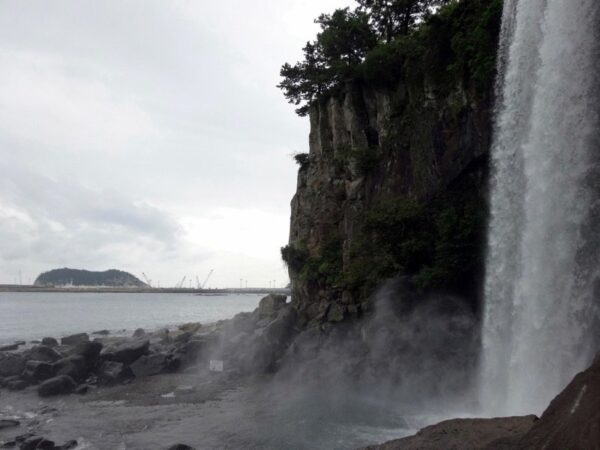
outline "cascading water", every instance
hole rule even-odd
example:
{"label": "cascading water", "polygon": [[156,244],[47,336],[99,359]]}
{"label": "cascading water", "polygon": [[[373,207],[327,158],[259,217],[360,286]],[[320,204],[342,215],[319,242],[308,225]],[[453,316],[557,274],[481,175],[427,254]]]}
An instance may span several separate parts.
{"label": "cascading water", "polygon": [[505,0],[499,56],[494,138],[492,150],[491,216],[486,275],[481,389],[483,410],[491,415],[539,413],[577,371],[583,369],[600,349],[600,151],[600,71],[600,0]]}

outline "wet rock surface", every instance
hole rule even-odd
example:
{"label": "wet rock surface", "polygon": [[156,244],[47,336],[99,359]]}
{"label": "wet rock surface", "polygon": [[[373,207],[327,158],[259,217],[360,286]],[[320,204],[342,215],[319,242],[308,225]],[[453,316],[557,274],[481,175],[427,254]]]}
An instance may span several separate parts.
{"label": "wet rock surface", "polygon": [[53,348],[43,345],[37,345],[26,351],[24,353],[25,358],[29,360],[33,360],[52,363],[62,358],[63,356],[60,352]]}
{"label": "wet rock surface", "polygon": [[77,385],[73,379],[67,375],[60,375],[49,379],[40,384],[37,390],[39,395],[42,397],[54,396],[55,395],[69,394],[74,391]]}
{"label": "wet rock surface", "polygon": [[582,450],[595,450],[600,449],[600,353],[590,368],[576,375],[569,385],[553,400],[537,422],[527,434],[512,447],[504,447],[508,449],[532,449],[559,450],[563,449]]}
{"label": "wet rock surface", "polygon": [[68,336],[61,339],[61,345],[76,345],[84,342],[88,342],[90,339],[88,334],[86,333],[80,333]]}
{"label": "wet rock surface", "polygon": [[150,345],[150,340],[135,340],[133,341],[123,342],[114,345],[103,350],[102,355],[103,359],[110,361],[113,361],[129,365],[134,362],[143,355],[147,353]]}
{"label": "wet rock surface", "polygon": [[380,445],[365,447],[369,450],[460,450],[464,449],[481,450],[589,450],[600,449],[600,364],[600,354],[590,368],[576,375],[569,385],[553,400],[539,419],[534,415],[519,417],[505,417],[489,419],[452,419],[422,429],[416,435],[392,441]]}
{"label": "wet rock surface", "polygon": [[496,448],[498,441],[508,442],[521,437],[530,430],[538,418],[533,415],[528,416],[485,419],[453,419],[429,426],[419,431],[416,435],[389,442],[381,445],[365,447],[366,450],[479,450]]}
{"label": "wet rock surface", "polygon": [[53,377],[54,375],[54,365],[49,363],[40,361],[31,360],[27,361],[25,369],[23,373],[23,377],[33,383],[37,383]]}
{"label": "wet rock surface", "polygon": [[54,338],[50,337],[46,337],[41,340],[41,344],[50,347],[56,347],[59,345],[58,341]]}
{"label": "wet rock surface", "polygon": [[0,351],[10,351],[17,350],[19,346],[20,345],[14,344],[6,344],[8,345],[4,345],[0,346]]}
{"label": "wet rock surface", "polygon": [[11,428],[19,426],[20,422],[16,420],[2,419],[0,419],[0,429]]}
{"label": "wet rock surface", "polygon": [[0,377],[9,377],[19,375],[22,373],[25,368],[25,364],[26,362],[25,358],[21,355],[10,353],[6,353],[0,352]]}

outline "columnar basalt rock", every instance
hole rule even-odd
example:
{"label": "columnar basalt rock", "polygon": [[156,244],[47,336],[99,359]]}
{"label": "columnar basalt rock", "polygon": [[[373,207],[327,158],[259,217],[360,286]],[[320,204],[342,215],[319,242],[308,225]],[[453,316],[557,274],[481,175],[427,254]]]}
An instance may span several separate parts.
{"label": "columnar basalt rock", "polygon": [[[296,193],[291,202],[291,221],[289,247],[298,254],[299,264],[288,261],[293,289],[293,303],[303,323],[334,321],[359,314],[369,306],[364,303],[367,292],[352,287],[337,272],[347,271],[353,260],[353,251],[364,237],[365,218],[371,208],[387,201],[403,200],[426,204],[437,194],[462,177],[475,175],[476,196],[485,197],[487,162],[491,131],[491,94],[476,93],[470,86],[458,86],[443,95],[435,96],[436,86],[412,86],[402,79],[394,88],[373,87],[363,84],[348,85],[344,93],[337,97],[331,97],[312,107],[310,114],[310,149],[307,163],[300,166]],[[324,260],[322,255],[337,245],[339,261]],[[306,260],[317,261],[316,267],[307,270]]]}

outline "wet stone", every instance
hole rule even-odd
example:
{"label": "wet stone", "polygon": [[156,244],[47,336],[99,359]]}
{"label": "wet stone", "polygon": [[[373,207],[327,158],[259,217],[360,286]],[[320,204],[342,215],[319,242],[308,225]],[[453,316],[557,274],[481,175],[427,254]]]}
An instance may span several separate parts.
{"label": "wet stone", "polygon": [[49,379],[43,382],[38,388],[38,394],[42,397],[52,396],[56,395],[67,394],[73,392],[76,387],[76,384],[72,378],[66,375],[62,375]]}
{"label": "wet stone", "polygon": [[51,337],[45,337],[41,340],[41,344],[50,347],[57,347],[59,344],[57,340],[55,338]]}
{"label": "wet stone", "polygon": [[34,436],[25,440],[20,446],[20,450],[57,450],[54,442],[46,439],[42,437]]}
{"label": "wet stone", "polygon": [[31,360],[26,362],[26,367],[23,374],[24,378],[25,378],[35,383],[54,377],[54,368],[52,364],[46,362],[40,361],[35,361]]}
{"label": "wet stone", "polygon": [[16,420],[4,419],[0,419],[0,430],[8,428],[12,428],[20,426],[20,422]]}
{"label": "wet stone", "polygon": [[77,334],[76,334],[61,338],[61,345],[76,345],[85,342],[89,342],[89,335],[86,333],[79,333]]}
{"label": "wet stone", "polygon": [[38,345],[33,347],[25,353],[27,359],[32,360],[52,363],[62,358],[62,355],[52,348],[48,346],[44,345]]}
{"label": "wet stone", "polygon": [[28,387],[29,383],[25,380],[23,380],[19,379],[19,380],[12,381],[7,384],[7,388],[12,391],[20,391]]}
{"label": "wet stone", "polygon": [[9,344],[7,345],[0,346],[0,351],[11,351],[19,349],[17,344]]}

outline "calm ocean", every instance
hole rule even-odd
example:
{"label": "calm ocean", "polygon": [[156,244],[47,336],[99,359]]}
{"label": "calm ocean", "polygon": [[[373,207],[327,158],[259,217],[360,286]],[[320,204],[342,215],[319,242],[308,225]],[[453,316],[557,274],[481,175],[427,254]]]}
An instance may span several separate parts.
{"label": "calm ocean", "polygon": [[116,333],[126,330],[129,332],[140,327],[148,330],[190,322],[208,323],[229,318],[240,312],[254,310],[262,296],[250,294],[214,296],[202,296],[189,294],[107,293],[54,293],[0,292],[0,345],[19,339],[27,340],[38,339],[48,336],[57,338],[80,332],[90,332],[106,329]]}

